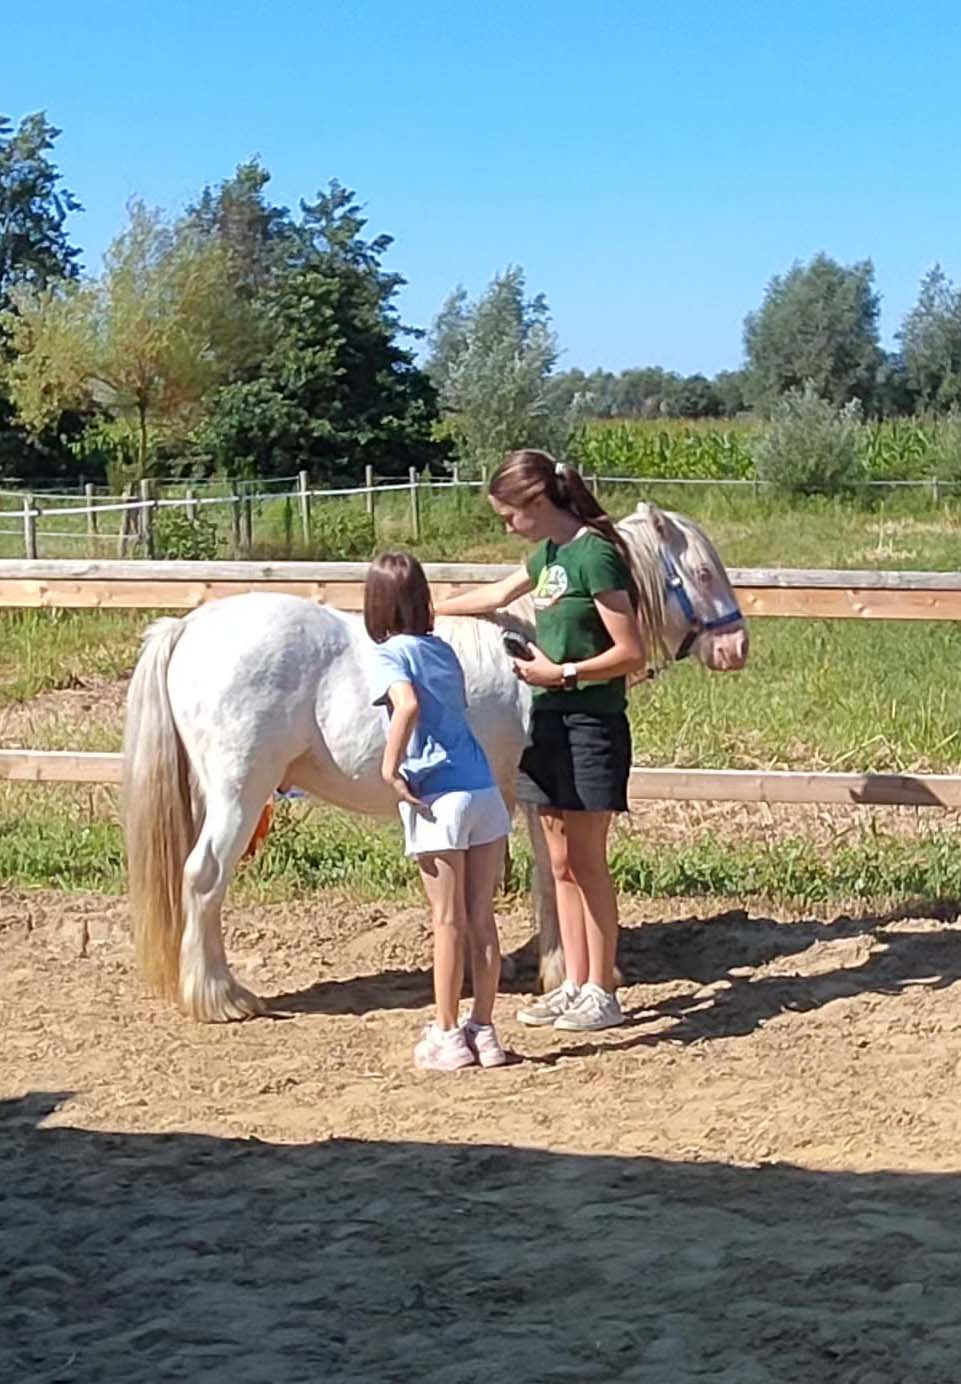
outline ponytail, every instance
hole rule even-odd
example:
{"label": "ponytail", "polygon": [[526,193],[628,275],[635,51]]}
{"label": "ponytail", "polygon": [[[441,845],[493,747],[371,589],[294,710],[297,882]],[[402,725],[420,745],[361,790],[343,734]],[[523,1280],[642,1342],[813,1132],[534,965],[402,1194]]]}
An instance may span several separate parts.
{"label": "ponytail", "polygon": [[632,605],[636,611],[640,603],[640,595],[629,550],[625,541],[612,520],[586,485],[576,468],[536,449],[524,449],[509,454],[495,472],[489,486],[489,494],[503,503],[521,508],[543,494],[557,508],[568,512],[584,526],[612,545],[622,560],[627,574],[627,590]]}

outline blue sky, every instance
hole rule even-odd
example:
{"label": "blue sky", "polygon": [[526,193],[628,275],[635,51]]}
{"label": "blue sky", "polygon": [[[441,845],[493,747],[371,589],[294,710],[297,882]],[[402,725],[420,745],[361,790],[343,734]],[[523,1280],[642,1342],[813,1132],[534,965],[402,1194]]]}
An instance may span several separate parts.
{"label": "blue sky", "polygon": [[42,108],[63,131],[56,154],[66,180],[87,210],[70,227],[91,269],[122,225],[129,196],[173,211],[255,153],[271,169],[273,199],[289,206],[335,177],[357,191],[369,214],[369,230],[395,236],[389,263],[409,280],[400,303],[407,320],[424,327],[458,281],[474,293],[509,262],[524,266],[530,289],[547,294],[568,367],[649,365],[709,373],[739,365],[743,315],[760,302],[769,277],[823,249],[844,262],[873,258],[887,345],[916,296],[921,275],[936,260],[961,281],[961,8],[951,3],[825,3],[665,4],[523,0],[476,5],[288,0],[165,0],[164,4],[52,1],[4,15],[0,37],[0,111],[15,118]]}

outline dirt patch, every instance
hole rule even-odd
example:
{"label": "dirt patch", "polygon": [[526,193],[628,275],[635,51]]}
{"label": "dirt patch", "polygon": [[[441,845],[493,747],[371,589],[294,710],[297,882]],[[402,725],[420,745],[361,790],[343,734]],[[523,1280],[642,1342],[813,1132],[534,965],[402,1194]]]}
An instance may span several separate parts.
{"label": "dirt patch", "polygon": [[[202,1029],[145,995],[131,967],[123,899],[8,891],[0,896],[2,1079],[0,1186],[5,1202],[0,1250],[0,1376],[13,1380],[435,1380],[637,1380],[668,1384],[690,1381],[953,1384],[961,1374],[958,1073],[961,1060],[961,929],[952,917],[763,918],[732,906],[693,908],[626,900],[622,951],[629,1025],[590,1039],[523,1029],[512,1020],[516,996],[500,998],[501,1031],[518,1058],[508,1069],[434,1077],[412,1071],[409,1049],[430,1009],[429,946],[419,908],[394,909],[316,896],[298,905],[230,909],[228,947],[238,970],[288,1018]],[[523,946],[526,918],[501,919],[507,947]]]}
{"label": "dirt patch", "polygon": [[40,748],[83,747],[92,729],[99,742],[113,742],[112,747],[119,749],[122,742],[124,707],[129,679],[118,680],[90,677],[73,687],[46,692],[23,701],[0,703],[0,748]]}

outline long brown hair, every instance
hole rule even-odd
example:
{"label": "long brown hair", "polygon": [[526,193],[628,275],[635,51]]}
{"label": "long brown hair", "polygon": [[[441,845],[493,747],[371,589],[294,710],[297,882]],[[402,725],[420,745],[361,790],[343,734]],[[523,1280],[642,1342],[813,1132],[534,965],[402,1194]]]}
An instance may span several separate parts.
{"label": "long brown hair", "polygon": [[577,470],[569,464],[557,461],[548,453],[535,449],[522,449],[508,454],[492,476],[489,486],[489,494],[502,503],[515,508],[523,508],[542,494],[557,508],[569,513],[583,525],[611,544],[622,559],[628,576],[628,592],[633,608],[638,609],[639,593],[629,548],[610,517],[587,487]]}
{"label": "long brown hair", "polygon": [[365,585],[364,602],[364,620],[368,635],[375,643],[382,643],[392,635],[399,634],[425,635],[433,630],[433,608],[429,585],[422,567],[416,557],[404,552],[387,552],[378,556],[370,565]]}

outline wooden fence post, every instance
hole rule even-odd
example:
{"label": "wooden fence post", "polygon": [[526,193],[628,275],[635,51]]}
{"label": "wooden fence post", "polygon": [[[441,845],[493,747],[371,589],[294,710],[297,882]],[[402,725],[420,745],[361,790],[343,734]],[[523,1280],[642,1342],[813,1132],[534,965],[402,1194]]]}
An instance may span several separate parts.
{"label": "wooden fence post", "polygon": [[[125,507],[120,512],[117,551],[118,558],[122,558],[126,555],[127,545],[127,537],[130,526],[132,511]],[[129,483],[122,486],[121,501],[126,502],[132,498],[132,487]]]}
{"label": "wooden fence post", "polygon": [[452,483],[454,487],[458,487],[460,484],[460,469],[458,461],[452,464]]}
{"label": "wooden fence post", "polygon": [[420,522],[420,513],[417,470],[415,466],[409,466],[409,475],[411,520],[411,530],[413,539],[419,542],[421,529]]}
{"label": "wooden fence post", "polygon": [[241,496],[237,484],[233,483],[231,491],[232,498],[231,511],[233,558],[239,558],[241,550]]}
{"label": "wooden fence post", "polygon": [[243,543],[246,554],[249,558],[253,546],[252,525],[252,500],[248,482],[243,497]]}
{"label": "wooden fence post", "polygon": [[195,491],[193,488],[188,488],[185,493],[186,502],[185,509],[188,518],[191,523],[195,523],[197,519],[198,509]]}
{"label": "wooden fence post", "polygon": [[28,560],[37,559],[37,547],[36,516],[34,508],[34,498],[32,493],[26,493],[23,498],[23,514],[25,553]]}
{"label": "wooden fence post", "polygon": [[89,553],[91,557],[97,557],[98,518],[94,501],[94,487],[92,483],[85,483],[83,488],[86,504],[88,508],[87,519],[87,532]]}
{"label": "wooden fence post", "polygon": [[309,544],[310,538],[310,497],[308,491],[308,474],[304,469],[298,472],[298,485],[302,532],[303,540],[305,545]]}
{"label": "wooden fence post", "polygon": [[365,464],[365,478],[364,482],[366,491],[365,498],[367,515],[373,516],[375,503],[373,467],[371,464]]}
{"label": "wooden fence post", "polygon": [[139,490],[142,507],[140,511],[140,536],[146,556],[151,559],[154,555],[154,512],[151,481],[147,478],[141,478],[139,486]]}
{"label": "wooden fence post", "polygon": [[486,488],[488,481],[488,465],[484,462],[480,468],[480,479],[482,488]]}

